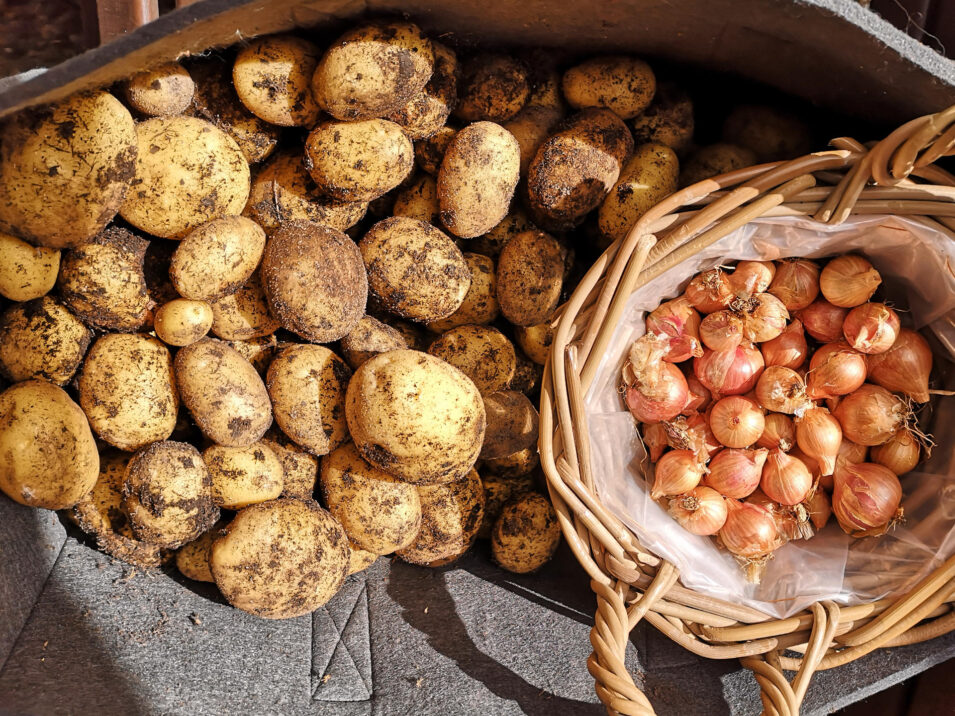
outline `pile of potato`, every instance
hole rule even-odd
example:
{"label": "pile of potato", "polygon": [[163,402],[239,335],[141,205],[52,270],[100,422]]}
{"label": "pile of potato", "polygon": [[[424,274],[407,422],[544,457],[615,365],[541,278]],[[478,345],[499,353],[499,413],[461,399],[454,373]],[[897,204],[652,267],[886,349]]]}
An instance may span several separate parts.
{"label": "pile of potato", "polygon": [[645,210],[685,182],[804,150],[806,129],[773,109],[745,107],[728,118],[724,143],[695,150],[681,172],[678,157],[693,149],[693,104],[677,86],[659,84],[646,62],[626,56],[592,58],[560,72],[557,57],[539,51],[459,57],[408,21],[358,25],[323,49],[302,33],[253,38],[240,49],[149,69],[116,86],[22,113],[5,122],[0,140],[0,372],[10,384],[0,395],[0,490],[24,505],[65,511],[110,554],[140,566],[172,562],[190,579],[214,582],[231,605],[263,617],[283,619],[312,611],[334,595],[346,577],[389,553],[418,565],[440,566],[460,558],[479,537],[490,538],[494,560],[514,572],[532,572],[551,558],[561,537],[556,515],[536,480],[538,416],[534,403],[557,309],[580,270],[575,257],[619,239]]}

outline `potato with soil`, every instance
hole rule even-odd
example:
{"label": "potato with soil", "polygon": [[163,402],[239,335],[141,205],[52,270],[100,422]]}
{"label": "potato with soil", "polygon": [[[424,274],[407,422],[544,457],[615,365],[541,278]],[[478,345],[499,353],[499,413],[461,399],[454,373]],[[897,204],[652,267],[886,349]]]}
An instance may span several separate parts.
{"label": "potato with soil", "polygon": [[222,341],[206,338],[179,350],[174,361],[176,375],[182,401],[205,436],[217,444],[236,447],[248,447],[262,438],[272,421],[271,403],[264,383],[250,362]]}
{"label": "potato with soil", "polygon": [[70,508],[87,495],[96,483],[99,472],[99,458],[95,442],[87,420],[80,406],[73,402],[64,390],[42,380],[29,380],[12,385],[0,394],[0,490],[13,500],[24,505],[56,510]]}
{"label": "potato with soil", "polygon": [[539,365],[544,365],[548,357],[554,334],[554,327],[549,321],[534,325],[517,327],[514,332],[515,340],[523,352],[535,363]]}
{"label": "potato with soil", "polygon": [[148,116],[170,116],[182,114],[191,104],[195,89],[195,83],[187,70],[176,62],[169,62],[136,74],[129,78],[123,85],[123,92],[127,103],[136,111]]}
{"label": "potato with soil", "polygon": [[282,498],[248,507],[240,511],[212,546],[210,564],[212,575],[220,591],[233,606],[260,617],[271,619],[291,618],[309,613],[326,603],[341,588],[348,570],[350,554],[347,538],[341,525],[314,501],[291,498]]}
{"label": "potato with soil", "polygon": [[598,214],[598,225],[602,234],[612,240],[623,239],[641,216],[656,204],[677,189],[679,174],[679,163],[676,153],[667,145],[650,143],[637,147],[633,155],[622,168],[619,179],[601,205]]}
{"label": "potato with soil", "polygon": [[314,73],[311,84],[313,95],[320,107],[338,120],[354,121],[386,116],[400,109],[423,90],[431,78],[436,60],[432,43],[415,24],[406,22],[366,23],[352,29],[333,42],[320,61]]}
{"label": "potato with soil", "polygon": [[351,332],[340,340],[340,351],[344,359],[353,370],[375,355],[389,351],[409,348],[408,343],[398,330],[370,316],[365,316]]}
{"label": "potato with soil", "polygon": [[496,261],[507,242],[516,235],[528,230],[538,230],[523,209],[513,208],[502,221],[486,233],[471,240],[466,247],[471,251],[490,257]]}
{"label": "potato with soil", "polygon": [[344,406],[345,392],[352,372],[344,361],[327,348],[313,345],[295,345],[284,350],[273,360],[269,368],[266,383],[277,423],[285,435],[317,456],[326,455],[347,440],[348,436]]}
{"label": "potato with soil", "polygon": [[106,334],[96,340],[89,352],[78,380],[80,403],[98,437],[118,449],[133,452],[151,443],[169,438],[176,426],[179,404],[172,358],[167,347],[158,339],[142,335]]}
{"label": "potato with soil", "polygon": [[216,219],[195,229],[182,239],[175,251],[170,266],[170,277],[177,291],[182,297],[198,301],[213,301],[234,293],[248,281],[260,262],[266,242],[265,231],[255,222],[243,216],[229,216]]}
{"label": "potato with soil", "polygon": [[505,506],[493,529],[491,542],[493,559],[501,566],[511,572],[522,574],[536,571],[552,558],[560,542],[560,528],[556,513],[549,500],[540,494],[529,492],[519,496]]}
{"label": "potato with soil", "polygon": [[240,214],[248,199],[250,182],[248,163],[236,142],[227,134],[209,122],[198,118],[181,116],[166,118],[152,118],[136,125],[138,150],[134,179],[120,211],[123,218],[132,225],[156,237],[177,238],[218,217]]}
{"label": "potato with soil", "polygon": [[368,360],[356,371],[349,384],[346,396],[346,418],[352,438],[361,455],[373,465],[405,481],[420,485],[450,482],[462,478],[476,461],[483,442],[485,427],[484,408],[480,393],[472,381],[456,368],[429,354],[407,349],[380,354]]}
{"label": "potato with soil", "polygon": [[291,344],[284,341],[280,343],[274,334],[265,336],[241,340],[226,341],[228,345],[234,349],[254,366],[257,372],[264,378],[266,371],[277,353]]}
{"label": "potato with soil", "polygon": [[659,85],[651,103],[641,114],[634,118],[632,125],[635,144],[658,143],[668,146],[680,157],[691,147],[695,125],[693,104],[691,99],[682,89],[671,83],[664,82]]}
{"label": "potato with soil", "polygon": [[397,192],[392,209],[393,216],[404,216],[422,221],[431,224],[438,224],[440,209],[437,192],[437,185],[435,179],[427,174],[423,174],[405,188]]}
{"label": "potato with soil", "polygon": [[202,457],[211,477],[213,502],[224,509],[237,510],[250,505],[276,499],[282,494],[284,483],[284,473],[282,462],[269,446],[260,441],[248,447],[229,447],[217,445],[210,446],[203,452]]}
{"label": "potato with soil", "polygon": [[417,488],[367,463],[361,456],[352,442],[338,448],[322,460],[320,482],[323,498],[333,516],[340,521],[351,542],[364,550],[380,555],[389,554],[408,546],[415,538],[421,525],[421,505]]}
{"label": "potato with soil", "polygon": [[349,540],[349,558],[348,575],[354,574],[363,571],[373,565],[380,555],[362,549]]}
{"label": "potato with soil", "polygon": [[77,94],[58,104],[21,112],[8,121],[0,132],[0,228],[31,243],[52,248],[66,248],[83,244],[104,229],[120,209],[136,175],[137,131],[130,112],[112,95],[102,90]]}
{"label": "potato with soil", "polygon": [[456,128],[446,126],[439,129],[433,136],[415,142],[415,159],[418,166],[427,173],[433,176],[437,176],[445,153],[448,146],[458,131]]}
{"label": "potato with soil", "polygon": [[541,383],[543,376],[543,367],[535,363],[526,357],[521,350],[516,350],[517,362],[515,374],[510,383],[510,389],[518,391],[530,396],[534,393],[537,388]]}
{"label": "potato with soil", "polygon": [[271,124],[288,127],[312,127],[321,112],[311,92],[311,79],[319,60],[320,49],[312,43],[293,35],[273,35],[250,40],[237,54],[232,71],[233,84],[237,95],[246,108],[258,117]]}
{"label": "potato with soil", "polygon": [[511,478],[491,474],[482,476],[481,480],[485,495],[485,504],[483,520],[477,536],[482,539],[491,539],[493,528],[506,504],[515,496],[533,490],[533,481],[528,477]]}
{"label": "potato with soil", "polygon": [[528,105],[510,119],[502,123],[503,127],[514,136],[518,143],[520,150],[520,175],[526,175],[530,164],[539,148],[562,118],[563,114],[559,109],[534,105]]}
{"label": "potato with soil", "polygon": [[484,490],[477,472],[472,469],[462,478],[449,483],[429,486],[421,485],[417,488],[421,506],[421,527],[412,543],[396,553],[401,559],[412,564],[432,566],[440,566],[451,563],[464,554],[474,542],[483,519],[485,500]]}
{"label": "potato with soil", "polygon": [[466,325],[451,329],[434,341],[428,349],[428,353],[442,359],[464,373],[475,385],[482,394],[491,393],[508,388],[516,367],[516,358],[513,344],[498,330],[489,326]]}
{"label": "potato with soil", "polygon": [[368,279],[359,249],[346,235],[332,228],[311,222],[295,221],[279,229],[268,242],[262,263],[262,281],[271,311],[284,327],[310,342],[325,343],[338,340],[350,333],[365,314],[368,289]]}
{"label": "potato with soil", "polygon": [[751,166],[757,163],[757,157],[751,150],[731,144],[718,143],[703,147],[690,156],[683,166],[680,175],[680,187],[689,186],[705,179],[715,176]]}
{"label": "potato with soil", "polygon": [[24,302],[44,296],[53,288],[60,268],[61,252],[56,249],[34,246],[0,230],[0,295],[13,301]]}
{"label": "potato with soil", "polygon": [[211,551],[214,540],[220,536],[220,530],[214,527],[200,535],[197,539],[186,544],[177,550],[175,557],[176,566],[182,575],[192,580],[210,583],[214,582],[210,566]]}
{"label": "potato with soil", "polygon": [[297,497],[303,499],[311,499],[316,485],[318,473],[318,459],[308,452],[294,443],[278,431],[273,429],[260,443],[270,448],[280,460],[283,470],[283,480],[282,497]]}
{"label": "potato with soil", "polygon": [[58,385],[64,385],[69,382],[79,367],[92,339],[92,333],[75,315],[49,296],[13,305],[0,314],[0,373],[15,382],[37,378],[44,379]]}
{"label": "potato with soil", "polygon": [[493,322],[498,316],[500,311],[496,295],[496,272],[494,262],[491,258],[480,254],[464,253],[464,258],[471,273],[471,284],[463,301],[456,311],[446,318],[427,324],[430,331],[443,333],[459,326],[470,325],[484,325]]}
{"label": "potato with soil", "polygon": [[558,304],[563,283],[564,261],[563,248],[554,238],[540,231],[532,230],[520,233],[507,243],[498,259],[497,274],[497,296],[502,315],[516,326],[531,326],[544,322],[551,315]]}
{"label": "potato with soil", "polygon": [[487,424],[484,443],[479,457],[484,460],[501,458],[536,446],[538,438],[539,417],[537,409],[523,393],[511,390],[503,390],[485,395],[484,402]]}
{"label": "potato with soil", "polygon": [[527,67],[520,61],[504,55],[492,54],[479,54],[468,59],[463,65],[459,101],[454,113],[456,117],[466,122],[488,121],[501,122],[511,118],[521,110],[527,102],[530,92]]}
{"label": "potato with soil", "polygon": [[207,335],[213,324],[214,316],[212,306],[206,302],[179,298],[171,301],[163,305],[156,310],[154,318],[154,330],[157,336],[166,344],[179,347],[188,345],[197,341]]}
{"label": "potato with soil", "polygon": [[373,225],[358,244],[367,272],[369,289],[377,301],[388,311],[402,317],[421,322],[429,322],[447,317],[460,307],[470,287],[470,272],[461,252],[450,238],[440,230],[422,221],[406,217],[396,216]]}
{"label": "potato with soil", "polygon": [[423,90],[414,96],[401,107],[387,115],[387,119],[401,126],[408,137],[414,140],[430,137],[444,126],[452,110],[457,103],[457,85],[459,72],[458,61],[454,51],[439,42],[432,42],[434,54],[434,70],[430,80]]}
{"label": "potato with soil", "polygon": [[539,466],[539,453],[536,445],[503,457],[484,460],[482,469],[502,477],[517,477],[529,475]]}
{"label": "potato with soil", "polygon": [[520,147],[514,136],[500,125],[482,121],[470,125],[457,133],[446,149],[437,178],[437,189],[442,222],[449,231],[460,238],[472,238],[488,232],[506,216],[520,175]]}
{"label": "potato with soil", "polygon": [[649,65],[637,58],[628,56],[607,56],[592,58],[567,70],[563,76],[562,85],[564,95],[570,105],[576,109],[597,108],[609,109],[623,119],[630,119],[640,114],[650,105],[656,90],[656,78]]}
{"label": "potato with soil", "polygon": [[211,329],[214,334],[223,340],[242,341],[268,337],[281,327],[281,323],[271,312],[261,279],[260,271],[256,271],[236,292],[213,302],[211,306],[213,317]]}
{"label": "potato with soil", "polygon": [[723,141],[753,151],[758,162],[766,162],[796,158],[812,151],[812,135],[805,123],[791,114],[769,106],[745,105],[734,108],[724,122],[722,135]]}

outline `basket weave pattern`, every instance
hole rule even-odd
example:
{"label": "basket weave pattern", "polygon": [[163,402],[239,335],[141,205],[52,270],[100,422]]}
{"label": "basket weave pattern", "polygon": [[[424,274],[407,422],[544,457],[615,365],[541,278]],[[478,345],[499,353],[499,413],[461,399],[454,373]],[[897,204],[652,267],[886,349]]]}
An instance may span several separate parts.
{"label": "basket weave pattern", "polygon": [[[596,682],[596,691],[609,713],[646,716],[655,711],[634,682],[623,661],[630,631],[642,618],[693,653],[715,659],[738,658],[756,675],[766,716],[796,716],[814,671],[837,667],[880,648],[918,643],[955,630],[955,556],[905,595],[847,608],[825,600],[786,620],[773,618],[755,610],[682,588],[677,568],[646,550],[630,530],[602,506],[593,486],[590,440],[583,399],[631,294],[639,287],[752,220],[765,216],[809,216],[823,223],[841,223],[852,214],[895,214],[921,221],[955,238],[955,176],[932,164],[939,158],[955,153],[955,107],[908,122],[880,142],[869,147],[847,137],[833,140],[831,149],[790,161],[754,166],[700,182],[671,195],[643,215],[625,238],[612,245],[595,263],[559,314],[541,393],[540,459],[565,538],[591,579],[597,602],[588,669]],[[791,681],[784,672],[796,672]]]}

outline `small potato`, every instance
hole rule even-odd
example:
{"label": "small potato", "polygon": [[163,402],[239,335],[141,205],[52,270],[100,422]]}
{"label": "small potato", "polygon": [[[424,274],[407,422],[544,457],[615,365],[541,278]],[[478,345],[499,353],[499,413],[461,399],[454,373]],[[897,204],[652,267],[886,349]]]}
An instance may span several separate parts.
{"label": "small potato", "polygon": [[560,542],[560,528],[556,513],[549,500],[537,493],[529,492],[517,497],[504,507],[494,527],[491,540],[492,554],[495,561],[506,570],[521,574],[536,571],[552,558]]}
{"label": "small potato", "polygon": [[458,309],[448,317],[428,324],[428,329],[435,332],[442,333],[462,325],[484,325],[493,322],[500,313],[496,295],[496,273],[493,259],[480,254],[464,253],[464,258],[471,273],[471,285],[464,299]]}
{"label": "small potato", "polygon": [[58,104],[24,111],[7,121],[0,132],[0,228],[34,244],[51,248],[66,248],[82,244],[103,230],[119,210],[136,175],[137,133],[133,118],[120,101],[104,90],[76,94]]}
{"label": "small potato", "polygon": [[529,230],[537,230],[537,228],[523,210],[519,208],[513,208],[502,221],[486,233],[469,241],[467,246],[469,250],[490,257],[496,261],[506,243],[517,234]]}
{"label": "small potato", "polygon": [[706,146],[696,151],[684,164],[680,176],[680,186],[689,186],[705,179],[754,165],[758,161],[755,153],[748,149],[731,144],[719,143]]}
{"label": "small potato", "polygon": [[0,230],[0,295],[14,301],[24,302],[44,296],[53,288],[59,271],[61,257],[60,250],[34,246]]}
{"label": "small potato", "polygon": [[481,480],[485,495],[485,503],[484,516],[477,537],[483,539],[490,539],[493,528],[506,504],[516,495],[531,491],[533,487],[532,480],[526,477],[522,478],[510,478],[493,475],[481,476]]}
{"label": "small potato", "polygon": [[0,372],[13,382],[41,378],[58,385],[64,385],[69,382],[79,367],[92,339],[92,332],[72,313],[48,295],[31,301],[12,305],[0,315]]}
{"label": "small potato", "polygon": [[534,105],[528,105],[509,120],[502,123],[503,127],[517,139],[520,150],[520,174],[525,176],[530,164],[540,146],[550,134],[563,115],[559,109]]}
{"label": "small potato", "polygon": [[479,54],[468,59],[463,66],[460,87],[460,99],[454,115],[466,122],[488,121],[499,122],[509,119],[519,112],[527,102],[530,92],[526,66],[518,60],[503,55],[489,54]]}
{"label": "small potato", "polygon": [[505,245],[498,260],[497,273],[497,296],[501,312],[506,319],[517,326],[530,326],[541,323],[551,315],[558,304],[563,283],[564,255],[562,247],[555,239],[541,231],[530,230],[518,234]]}
{"label": "small potato", "polygon": [[442,222],[456,237],[471,238],[488,232],[506,216],[520,175],[520,147],[514,136],[501,126],[490,122],[476,122],[458,132],[447,147],[438,175],[437,186]]}
{"label": "small potato", "polygon": [[364,316],[350,333],[341,339],[340,346],[341,354],[350,367],[354,370],[373,356],[387,351],[405,349],[409,347],[407,342],[400,332],[370,316]]}
{"label": "small potato", "polygon": [[564,95],[571,106],[577,109],[594,108],[605,108],[611,110],[624,120],[636,117],[650,105],[656,90],[656,79],[649,65],[637,58],[626,56],[606,56],[592,58],[566,71],[562,83]]}
{"label": "small potato", "polygon": [[178,350],[174,363],[182,401],[205,436],[222,446],[247,447],[260,440],[272,422],[272,412],[268,394],[264,384],[252,364],[225,343],[213,339],[206,338]]}
{"label": "small potato", "polygon": [[546,364],[554,334],[554,328],[551,322],[544,322],[540,324],[516,327],[514,331],[515,339],[518,345],[531,360],[540,365]]}
{"label": "small potato", "polygon": [[483,403],[478,389],[462,372],[436,357],[416,351],[402,350],[380,354],[368,360],[354,373],[346,394],[346,416],[350,433],[360,453],[371,464],[401,479],[418,485],[450,482],[462,478],[475,462],[483,442],[485,423]]}
{"label": "small potato", "polygon": [[451,329],[431,344],[427,352],[440,358],[461,371],[474,382],[475,386],[484,394],[506,389],[513,377],[516,366],[516,359],[513,344],[498,330],[488,326],[466,325]]}
{"label": "small potato", "polygon": [[213,315],[212,332],[221,339],[233,341],[242,341],[269,336],[281,327],[280,321],[272,315],[261,279],[260,272],[256,271],[236,292],[211,303],[211,307]]}
{"label": "small potato", "polygon": [[435,60],[433,74],[424,89],[410,99],[401,107],[387,115],[387,119],[396,123],[402,127],[408,137],[414,140],[430,137],[443,127],[451,111],[457,102],[457,86],[459,71],[457,57],[451,49],[439,42],[432,42]]}
{"label": "small potato", "polygon": [[404,482],[367,463],[351,442],[338,448],[322,460],[320,482],[323,498],[333,516],[341,522],[350,541],[362,549],[380,555],[389,554],[408,546],[415,538],[421,525],[421,504],[416,486]]}
{"label": "small potato", "polygon": [[214,525],[219,516],[219,508],[213,503],[211,479],[200,454],[191,444],[169,441],[153,443],[136,453],[126,467],[123,507],[138,538],[167,549],[174,549],[195,539]]}
{"label": "small potato", "polygon": [[58,281],[59,292],[65,304],[91,327],[126,332],[136,330],[146,322],[150,302],[144,270],[145,253],[148,245],[146,240],[120,227],[110,227],[94,237],[87,243],[64,254]]}
{"label": "small potato", "polygon": [[262,281],[271,311],[285,328],[312,342],[325,343],[341,339],[353,330],[365,313],[368,290],[368,279],[359,249],[347,236],[332,228],[311,222],[295,221],[280,228],[268,242],[262,264]]}
{"label": "small potato", "polygon": [[363,571],[371,566],[378,559],[379,555],[362,549],[349,540],[350,553],[349,558],[348,575],[354,574]]}
{"label": "small potato", "polygon": [[656,204],[678,188],[679,162],[674,150],[663,144],[645,144],[638,147],[622,169],[619,179],[601,205],[598,214],[598,225],[604,235],[614,241],[624,238],[640,217]]}
{"label": "small potato", "polygon": [[228,345],[234,349],[254,366],[257,372],[263,377],[276,354],[288,344],[284,343],[280,344],[275,334],[241,340],[227,341]]}
{"label": "small potato", "polygon": [[412,543],[396,553],[401,559],[412,564],[436,566],[450,563],[465,553],[474,542],[483,519],[485,500],[484,490],[477,472],[472,469],[463,478],[446,484],[417,487],[421,505],[421,527]]}
{"label": "small potato", "polygon": [[142,335],[107,334],[98,338],[89,351],[78,381],[80,404],[98,437],[118,449],[133,452],[151,443],[169,438],[176,426],[179,406],[172,357],[167,347],[158,339]]}
{"label": "small potato", "polygon": [[505,390],[484,395],[484,401],[487,424],[484,443],[480,456],[484,460],[502,458],[520,451],[536,446],[538,438],[539,420],[538,411],[524,394],[513,390]]}
{"label": "small potato", "polygon": [[196,117],[151,118],[135,126],[139,150],[135,167],[135,177],[120,211],[123,218],[134,226],[152,235],[165,238],[180,237],[197,227],[219,217],[240,214],[248,199],[250,182],[249,166],[234,139],[211,123]]}
{"label": "small potato", "polygon": [[154,319],[154,329],[157,336],[166,344],[179,347],[188,345],[197,341],[207,335],[213,323],[214,316],[212,306],[204,301],[198,301],[181,298],[162,305],[156,312]]}
{"label": "small potato", "polygon": [[338,120],[354,121],[386,116],[400,109],[423,90],[432,76],[436,59],[432,44],[415,24],[406,22],[366,23],[352,29],[333,42],[322,58],[312,78],[312,92],[319,106]]}
{"label": "small potato", "polygon": [[224,530],[225,534],[214,541],[209,565],[216,584],[229,603],[242,610],[263,618],[275,619],[288,618],[310,613],[327,602],[341,588],[348,570],[350,558],[347,538],[341,525],[314,501],[284,498],[243,508]]}
{"label": "small potato", "polygon": [[250,505],[278,498],[283,491],[284,473],[282,462],[269,446],[260,441],[248,447],[229,447],[214,445],[204,450],[202,457],[211,477],[213,502],[224,509],[237,510]]}
{"label": "small potato", "polygon": [[29,380],[12,385],[0,394],[0,485],[0,490],[17,503],[54,510],[70,508],[87,495],[96,483],[99,472],[99,458],[92,432],[80,406],[73,402],[64,390],[42,380]]}
{"label": "small potato", "polygon": [[308,220],[343,231],[353,226],[363,218],[368,208],[367,202],[338,201],[322,194],[305,168],[301,150],[279,152],[265,164],[252,180],[249,202],[246,209],[250,216],[270,234],[281,226],[297,220]]}
{"label": "small potato", "polygon": [[416,321],[427,322],[445,318],[459,308],[469,290],[471,278],[469,269],[460,250],[446,234],[427,223],[407,217],[395,216],[373,225],[358,244],[367,271],[369,290],[388,312]]}
{"label": "small potato", "polygon": [[681,156],[691,147],[695,125],[692,100],[682,89],[671,83],[661,83],[650,105],[639,115],[635,117],[632,124],[635,144],[657,143],[666,145]]}
{"label": "small potato", "polygon": [[195,89],[195,83],[187,70],[176,62],[169,62],[136,74],[124,83],[124,96],[128,104],[137,111],[148,116],[169,116],[181,114],[188,108],[192,101]]}
{"label": "small potato", "polygon": [[272,450],[282,463],[284,477],[281,497],[297,497],[303,499],[312,499],[316,484],[318,472],[318,459],[286,438],[277,431],[272,431],[260,442]]}
{"label": "small potato", "polygon": [[266,383],[273,407],[276,422],[284,434],[301,446],[318,456],[327,454],[348,439],[344,407],[345,392],[352,372],[344,361],[326,347],[313,345],[295,345],[284,350],[273,360],[268,370]]}
{"label": "small potato", "polygon": [[543,367],[533,362],[524,355],[523,352],[518,350],[517,355],[515,374],[510,383],[510,389],[521,392],[528,396],[532,395],[541,383],[543,375]]}
{"label": "small potato", "polygon": [[436,224],[439,218],[440,210],[437,193],[437,185],[435,179],[427,174],[423,174],[406,188],[396,194],[392,210],[394,216],[405,216],[431,224]]}
{"label": "small potato", "polygon": [[220,536],[220,529],[212,528],[204,533],[195,540],[184,545],[176,551],[175,560],[176,566],[180,573],[191,580],[212,583],[214,582],[210,566],[211,549],[214,540]]}
{"label": "small potato", "polygon": [[457,132],[455,128],[444,126],[429,138],[420,140],[415,143],[415,156],[416,162],[421,169],[432,176],[437,176],[447,147]]}
{"label": "small potato", "polygon": [[251,40],[238,53],[232,71],[233,84],[240,101],[254,114],[265,121],[276,125],[290,127],[311,127],[320,115],[320,109],[313,98],[310,85],[312,76],[318,63],[320,51],[316,45],[301,38],[289,35],[272,35]]}
{"label": "small potato", "polygon": [[240,216],[230,216],[216,219],[195,229],[182,239],[173,256],[170,268],[170,277],[180,296],[197,301],[213,301],[236,292],[250,277],[260,262],[266,242],[265,231],[251,219]]}
{"label": "small potato", "polygon": [[788,159],[793,159],[808,153],[812,150],[812,135],[807,125],[799,119],[791,114],[770,106],[744,105],[735,108],[726,119],[723,126],[722,138],[724,142],[748,149],[754,153],[758,162],[767,162]]}
{"label": "small potato", "polygon": [[502,477],[516,477],[528,475],[539,465],[539,454],[536,445],[500,458],[488,459],[483,461],[483,469]]}

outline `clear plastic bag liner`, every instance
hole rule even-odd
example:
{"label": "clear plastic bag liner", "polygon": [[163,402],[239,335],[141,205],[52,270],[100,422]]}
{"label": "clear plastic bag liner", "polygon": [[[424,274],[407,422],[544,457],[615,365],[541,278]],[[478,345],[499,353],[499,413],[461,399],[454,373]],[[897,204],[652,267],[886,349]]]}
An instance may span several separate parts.
{"label": "clear plastic bag liner", "polygon": [[955,397],[935,397],[922,414],[921,427],[934,433],[938,445],[930,459],[902,478],[905,521],[880,538],[853,539],[842,531],[834,519],[812,539],[789,542],[774,553],[758,586],[748,583],[735,559],[711,538],[689,534],[649,497],[646,454],[619,391],[621,369],[632,342],[644,333],[644,314],[679,294],[696,273],[733,260],[770,260],[795,256],[816,258],[854,252],[866,255],[887,282],[888,299],[911,310],[902,323],[934,333],[935,372],[951,388],[955,347],[955,241],[929,224],[893,216],[852,217],[842,225],[830,226],[797,216],[754,220],[643,286],[632,295],[585,400],[592,445],[592,466],[600,502],[632,529],[646,549],[678,567],[683,585],[694,591],[759,610],[774,618],[785,618],[822,599],[846,605],[865,603],[906,591],[955,552]]}

